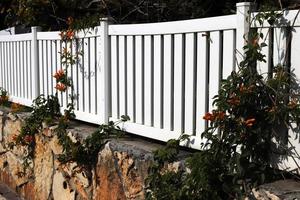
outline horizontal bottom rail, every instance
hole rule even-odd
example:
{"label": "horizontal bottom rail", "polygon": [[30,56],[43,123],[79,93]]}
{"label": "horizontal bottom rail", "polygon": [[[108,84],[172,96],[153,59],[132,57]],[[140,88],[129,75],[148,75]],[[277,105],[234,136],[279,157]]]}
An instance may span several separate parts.
{"label": "horizontal bottom rail", "polygon": [[20,97],[10,96],[9,99],[10,102],[18,103],[19,104],[30,107],[32,106],[32,101],[34,100],[22,98]]}
{"label": "horizontal bottom rail", "polygon": [[[171,139],[178,139],[180,136],[182,134],[174,131],[170,131],[158,128],[152,127],[147,126],[130,122],[125,122],[121,127],[126,132],[145,137],[161,141],[166,142]],[[184,141],[180,143],[181,146],[188,147],[195,149],[201,149],[201,144],[205,144],[206,143],[206,139],[202,139],[201,137],[195,136],[190,136],[190,141]],[[118,119],[116,119],[110,118],[110,121],[118,121]]]}

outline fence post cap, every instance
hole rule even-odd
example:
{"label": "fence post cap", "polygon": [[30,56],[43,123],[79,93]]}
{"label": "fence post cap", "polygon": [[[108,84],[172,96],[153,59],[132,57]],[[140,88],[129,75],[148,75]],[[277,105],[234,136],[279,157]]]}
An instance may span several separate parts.
{"label": "fence post cap", "polygon": [[41,31],[41,27],[39,26],[32,26],[31,28],[32,32],[35,31]]}
{"label": "fence post cap", "polygon": [[251,2],[238,2],[240,3],[236,3],[236,7],[242,7],[247,6],[251,6],[254,4]]}
{"label": "fence post cap", "polygon": [[100,20],[100,22],[112,22],[113,20],[113,18],[111,17],[101,17]]}

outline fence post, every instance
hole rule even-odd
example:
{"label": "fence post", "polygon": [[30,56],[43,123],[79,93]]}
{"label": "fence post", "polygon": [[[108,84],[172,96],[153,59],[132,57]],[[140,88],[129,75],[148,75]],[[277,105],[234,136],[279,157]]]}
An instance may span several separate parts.
{"label": "fence post", "polygon": [[110,104],[109,102],[110,98],[109,83],[110,79],[109,74],[109,42],[108,29],[109,19],[107,18],[101,18],[100,21],[100,36],[99,57],[100,55],[99,68],[100,70],[98,74],[98,79],[99,81],[97,87],[100,87],[99,96],[100,100],[98,105],[99,105],[98,111],[100,112],[101,123],[108,123],[109,119],[109,108]]}
{"label": "fence post", "polygon": [[236,38],[236,53],[237,65],[242,61],[245,55],[245,51],[243,48],[247,43],[248,38],[250,29],[251,6],[252,8],[253,4],[249,2],[242,2],[236,4],[236,15],[237,19]]}
{"label": "fence post", "polygon": [[41,30],[41,28],[39,27],[31,27],[32,36],[31,47],[31,52],[32,70],[32,81],[32,99],[34,99],[40,95],[39,78],[39,74],[38,55],[38,45],[37,36],[37,32]]}

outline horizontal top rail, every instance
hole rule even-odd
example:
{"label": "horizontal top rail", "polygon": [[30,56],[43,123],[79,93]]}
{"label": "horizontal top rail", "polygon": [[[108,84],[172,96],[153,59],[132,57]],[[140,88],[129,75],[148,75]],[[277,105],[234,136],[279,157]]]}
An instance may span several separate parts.
{"label": "horizontal top rail", "polygon": [[60,40],[61,38],[59,34],[61,33],[57,31],[55,32],[37,32],[37,39],[40,40]]}
{"label": "horizontal top rail", "polygon": [[283,11],[283,16],[280,18],[279,23],[272,25],[270,25],[266,20],[261,26],[258,21],[253,20],[259,13],[260,12],[257,12],[251,13],[251,17],[252,21],[251,26],[253,28],[258,28],[265,27],[263,28],[276,27],[282,27],[293,26],[295,27],[300,26],[300,10],[287,10]]}
{"label": "horizontal top rail", "polygon": [[1,34],[0,41],[1,42],[15,42],[24,41],[28,41],[32,39],[32,34],[30,33],[27,33],[25,34],[8,35],[4,35],[2,36]]}
{"label": "horizontal top rail", "polygon": [[[62,32],[56,31],[54,32],[37,32],[37,39],[40,40],[60,40],[61,38],[60,33]],[[100,28],[96,27],[93,29],[87,29],[84,31],[82,31],[76,32],[76,37],[79,38],[84,38],[95,37],[100,36],[100,32],[97,30]]]}
{"label": "horizontal top rail", "polygon": [[171,34],[188,33],[197,32],[214,31],[225,30],[236,29],[236,15],[226,15],[228,16],[215,17],[199,19],[186,20],[169,22],[150,23],[144,24],[138,24],[110,25],[108,30],[109,35],[148,35]]}

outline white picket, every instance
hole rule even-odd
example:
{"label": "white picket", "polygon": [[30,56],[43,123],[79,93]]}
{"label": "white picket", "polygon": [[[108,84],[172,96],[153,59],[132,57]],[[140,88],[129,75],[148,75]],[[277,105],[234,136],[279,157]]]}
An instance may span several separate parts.
{"label": "white picket", "polygon": [[84,38],[83,41],[83,77],[84,93],[82,93],[84,101],[84,112],[90,113],[90,92],[89,94],[90,86],[89,78],[90,74],[90,62],[89,53],[90,38]]}
{"label": "white picket", "polygon": [[221,45],[221,34],[219,31],[215,31],[210,33],[210,38],[209,36],[210,44],[210,55],[209,74],[209,111],[212,111],[214,107],[213,104],[213,99],[218,93],[220,81],[220,75],[221,55],[220,49]]}
{"label": "white picket", "polygon": [[90,112],[88,113],[91,113],[95,114],[96,112],[96,102],[97,104],[96,97],[96,86],[97,86],[95,77],[96,69],[96,37],[91,37],[90,40],[89,51],[90,69],[89,78],[90,90],[89,88],[90,94]]}
{"label": "white picket", "polygon": [[172,97],[173,91],[173,81],[172,83],[173,77],[173,56],[172,54],[173,50],[172,35],[164,35],[163,38],[163,53],[164,57],[163,62],[163,127],[164,129],[169,131],[173,130],[173,114],[172,116],[173,110],[173,105],[172,100],[173,102],[173,95]]}
{"label": "white picket", "polygon": [[25,83],[24,75],[25,73],[25,68],[24,64],[25,66],[24,51],[24,45],[25,41],[21,41],[23,42],[20,42],[19,46],[20,58],[20,81],[19,79],[20,83],[20,92],[19,92],[21,97],[24,98],[25,98],[25,87],[24,89]]}
{"label": "white picket", "polygon": [[184,132],[187,134],[193,135],[195,131],[195,124],[196,126],[195,117],[196,112],[195,107],[195,95],[196,97],[195,90],[195,68],[196,62],[195,64],[196,59],[195,54],[196,56],[196,38],[194,33],[188,33],[190,34],[186,34],[185,39],[185,88],[185,110],[184,108],[185,116],[184,121],[185,123],[184,128]]}
{"label": "white picket", "polygon": [[176,34],[174,37],[174,108],[173,106],[174,112],[174,131],[177,132],[182,133],[183,129],[184,121],[183,122],[184,110],[183,104],[184,88],[184,56],[183,58],[184,50],[184,35],[182,34]]}
{"label": "white picket", "polygon": [[294,70],[295,75],[299,78],[300,76],[300,66],[299,68],[300,60],[300,45],[299,47],[300,41],[300,27],[295,27],[293,32],[292,33],[291,53],[291,69]]}
{"label": "white picket", "polygon": [[[268,76],[269,66],[268,68],[269,64],[268,61],[270,56],[269,53],[269,46],[265,46],[267,47],[262,47],[261,54],[265,55],[265,58],[266,62],[258,62],[257,65],[257,69],[259,73],[266,77]],[[259,33],[262,33],[264,37],[262,37],[264,38],[259,40],[259,44],[265,43],[265,44],[269,45],[270,38],[269,35],[269,29],[267,28],[263,28],[259,30]]]}
{"label": "white picket", "polygon": [[135,107],[136,113],[136,123],[141,124],[143,124],[144,120],[143,119],[143,112],[144,114],[143,107],[143,70],[144,72],[143,65],[143,40],[142,36],[136,36],[135,39],[135,63],[136,69],[135,73],[136,85],[135,83],[136,98],[135,103],[136,101],[136,109]]}
{"label": "white picket", "polygon": [[15,64],[16,64],[15,67],[15,80],[14,84],[16,89],[16,91],[15,95],[18,97],[20,97],[21,96],[20,91],[21,90],[20,85],[20,73],[21,75],[20,70],[21,70],[20,63],[21,58],[20,57],[20,42],[14,42],[15,44],[15,54],[16,52],[15,57],[16,55]]}
{"label": "white picket", "polygon": [[26,42],[27,46],[26,48],[27,56],[26,54],[27,60],[27,69],[26,73],[28,90],[28,99],[32,100],[33,98],[33,93],[32,80],[31,82],[32,78],[32,73],[31,56],[31,42],[29,41]]}
{"label": "white picket", "polygon": [[208,78],[207,74],[208,70],[208,62],[209,64],[208,56],[209,52],[208,51],[208,44],[209,38],[208,33],[202,32],[204,33],[198,33],[197,36],[197,75],[196,82],[197,80],[196,86],[197,90],[196,91],[197,94],[196,99],[196,137],[200,137],[202,132],[205,130],[205,121],[202,119],[206,112],[206,105],[208,105]]}
{"label": "white picket", "polygon": [[54,75],[57,71],[57,58],[58,60],[57,55],[57,42],[56,40],[52,40],[51,43],[51,70],[50,74],[51,73],[49,78],[51,79],[51,84],[50,86],[52,90],[52,95],[55,95],[56,91],[55,92],[56,81],[54,77],[53,77]]}
{"label": "white picket", "polygon": [[[103,41],[103,37],[105,36],[100,36],[101,37],[96,37],[96,46],[95,44],[96,52],[95,50],[96,56],[95,70],[96,88],[96,103],[97,101],[96,108],[96,114],[98,115],[103,112],[103,108],[101,108],[101,105],[103,104],[99,104],[99,102],[104,95],[105,98],[106,92],[105,94],[104,90],[110,87],[108,85],[113,84],[110,82],[110,84],[107,83],[112,80],[112,70],[111,73],[111,77],[107,77],[107,81],[104,82],[107,84],[107,85],[108,86],[103,85],[103,84],[104,81],[100,78],[102,77],[101,70],[105,66],[101,66],[101,62],[106,63],[111,63],[111,61],[109,61],[109,56],[104,57],[108,60],[101,60],[101,55],[104,55],[102,49],[105,49],[105,47],[103,47],[101,41]],[[109,95],[108,100],[109,98],[109,108],[107,108],[107,111],[110,113],[105,115],[104,114],[104,119],[106,115],[112,115],[112,97]],[[107,42],[109,41],[106,41],[106,45],[111,45]],[[106,40],[108,40],[108,36],[106,36]],[[112,90],[110,91],[111,93],[110,94],[112,94]],[[102,75],[105,76],[106,74]],[[108,49],[105,50],[108,51]],[[102,85],[104,86],[100,87]],[[108,54],[111,55],[113,54]]]}
{"label": "white picket", "polygon": [[127,54],[126,52],[127,58],[126,56],[127,64],[127,114],[130,118],[133,123],[135,120],[135,91],[135,80],[134,71],[135,73],[134,56],[134,43],[133,36],[127,36],[126,45],[127,49],[126,50]]}
{"label": "white picket", "polygon": [[111,101],[111,114],[113,118],[117,119],[119,118],[119,114],[118,103],[119,102],[118,98],[118,47],[117,36],[112,36],[111,39],[111,92],[112,96]]}
{"label": "white picket", "polygon": [[24,42],[23,43],[22,49],[23,53],[23,68],[22,66],[23,70],[23,88],[24,96],[22,96],[26,99],[29,99],[28,92],[29,89],[28,82],[29,77],[27,76],[28,70],[29,72],[28,65],[28,60],[27,62],[28,59],[27,52],[28,54],[27,49],[27,41],[26,41]]}
{"label": "white picket", "polygon": [[285,53],[286,45],[286,28],[282,27],[284,28],[274,28],[274,46],[273,53],[274,65],[283,65],[285,61],[286,51]]}
{"label": "white picket", "polygon": [[45,94],[47,96],[49,94],[49,90],[48,79],[49,79],[48,74],[48,45],[47,40],[43,40],[43,58],[44,56],[43,61],[43,87],[44,85],[43,94]]}
{"label": "white picket", "polygon": [[153,98],[154,99],[153,106],[153,126],[157,128],[162,128],[162,119],[163,112],[162,107],[163,109],[162,102],[163,87],[162,80],[163,82],[162,75],[163,69],[162,62],[163,58],[162,53],[162,37],[161,35],[158,35],[154,36],[154,44],[153,48],[154,50],[154,54],[153,56],[154,60],[153,67],[154,65],[153,74],[154,80],[153,78],[154,86],[153,91],[154,89]]}
{"label": "white picket", "polygon": [[234,69],[236,64],[235,59],[235,37],[234,30],[227,30],[223,32],[223,63],[222,78],[225,79],[229,76]]}
{"label": "white picket", "polygon": [[118,54],[119,58],[118,59],[119,63],[118,67],[119,65],[119,114],[120,116],[125,115],[127,114],[126,107],[126,50],[125,37],[123,36],[119,36],[119,43]]}
{"label": "white picket", "polygon": [[12,61],[13,65],[13,78],[11,84],[13,88],[13,96],[16,97],[17,97],[17,88],[18,90],[17,85],[17,52],[16,41],[12,41],[14,42],[11,42],[13,55]]}
{"label": "white picket", "polygon": [[152,49],[152,37],[150,36],[145,36],[144,39],[144,124],[148,126],[152,126],[152,116],[153,112],[152,111],[153,107],[152,100],[153,95],[152,92],[153,87],[152,82],[152,58],[153,54]]}

